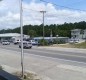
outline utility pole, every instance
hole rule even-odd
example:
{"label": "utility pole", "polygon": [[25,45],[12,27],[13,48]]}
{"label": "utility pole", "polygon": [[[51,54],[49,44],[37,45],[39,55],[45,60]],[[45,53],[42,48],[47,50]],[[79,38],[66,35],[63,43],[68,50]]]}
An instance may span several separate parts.
{"label": "utility pole", "polygon": [[50,34],[51,42],[52,40],[52,35],[53,37],[52,32],[52,28]]}
{"label": "utility pole", "polygon": [[41,11],[40,11],[43,15],[43,47],[44,45],[44,38],[45,34],[44,27],[44,14],[47,12],[43,10]]}
{"label": "utility pole", "polygon": [[23,45],[23,16],[22,11],[23,13],[22,4],[22,0],[20,0],[20,21],[21,33],[21,62],[22,74],[22,78],[24,78],[24,63],[23,65],[24,60],[24,56]]}

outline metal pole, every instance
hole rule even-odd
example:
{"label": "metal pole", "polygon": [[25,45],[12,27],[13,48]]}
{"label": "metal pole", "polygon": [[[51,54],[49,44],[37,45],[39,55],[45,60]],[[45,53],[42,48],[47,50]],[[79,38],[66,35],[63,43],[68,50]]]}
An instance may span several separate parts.
{"label": "metal pole", "polygon": [[41,11],[39,12],[43,13],[43,47],[44,45],[44,38],[45,34],[44,27],[44,14],[47,12],[45,11]]}
{"label": "metal pole", "polygon": [[52,32],[52,28],[51,31],[51,35],[50,33],[51,41],[52,43],[52,35],[53,37]]}
{"label": "metal pole", "polygon": [[20,0],[20,21],[21,33],[21,61],[22,73],[22,78],[24,78],[24,64],[23,63],[24,59],[23,46],[23,17],[22,10],[23,12],[22,7],[22,0]]}

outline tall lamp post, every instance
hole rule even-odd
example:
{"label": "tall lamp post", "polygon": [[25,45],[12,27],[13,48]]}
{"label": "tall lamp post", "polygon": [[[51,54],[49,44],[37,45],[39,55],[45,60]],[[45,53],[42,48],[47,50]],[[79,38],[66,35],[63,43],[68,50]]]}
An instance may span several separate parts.
{"label": "tall lamp post", "polygon": [[44,45],[44,38],[45,34],[44,27],[44,14],[47,12],[43,10],[41,11],[40,11],[43,15],[43,47]]}
{"label": "tall lamp post", "polygon": [[23,65],[24,59],[23,46],[23,16],[22,11],[23,13],[22,4],[22,0],[20,0],[20,21],[21,33],[21,61],[22,73],[22,78],[24,78],[24,63]]}

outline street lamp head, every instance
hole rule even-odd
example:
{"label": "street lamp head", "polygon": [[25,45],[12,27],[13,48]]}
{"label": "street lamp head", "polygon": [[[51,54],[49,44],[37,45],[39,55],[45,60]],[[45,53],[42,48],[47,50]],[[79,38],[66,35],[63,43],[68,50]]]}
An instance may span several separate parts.
{"label": "street lamp head", "polygon": [[46,13],[46,11],[44,10],[39,11],[42,13]]}

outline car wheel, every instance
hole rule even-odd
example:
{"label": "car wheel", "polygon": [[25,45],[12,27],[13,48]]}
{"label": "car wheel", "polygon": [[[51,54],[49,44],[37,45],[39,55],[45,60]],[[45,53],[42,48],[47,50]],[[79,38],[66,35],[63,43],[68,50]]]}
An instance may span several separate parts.
{"label": "car wheel", "polygon": [[21,46],[18,47],[21,48]]}
{"label": "car wheel", "polygon": [[29,47],[30,50],[32,47]]}

